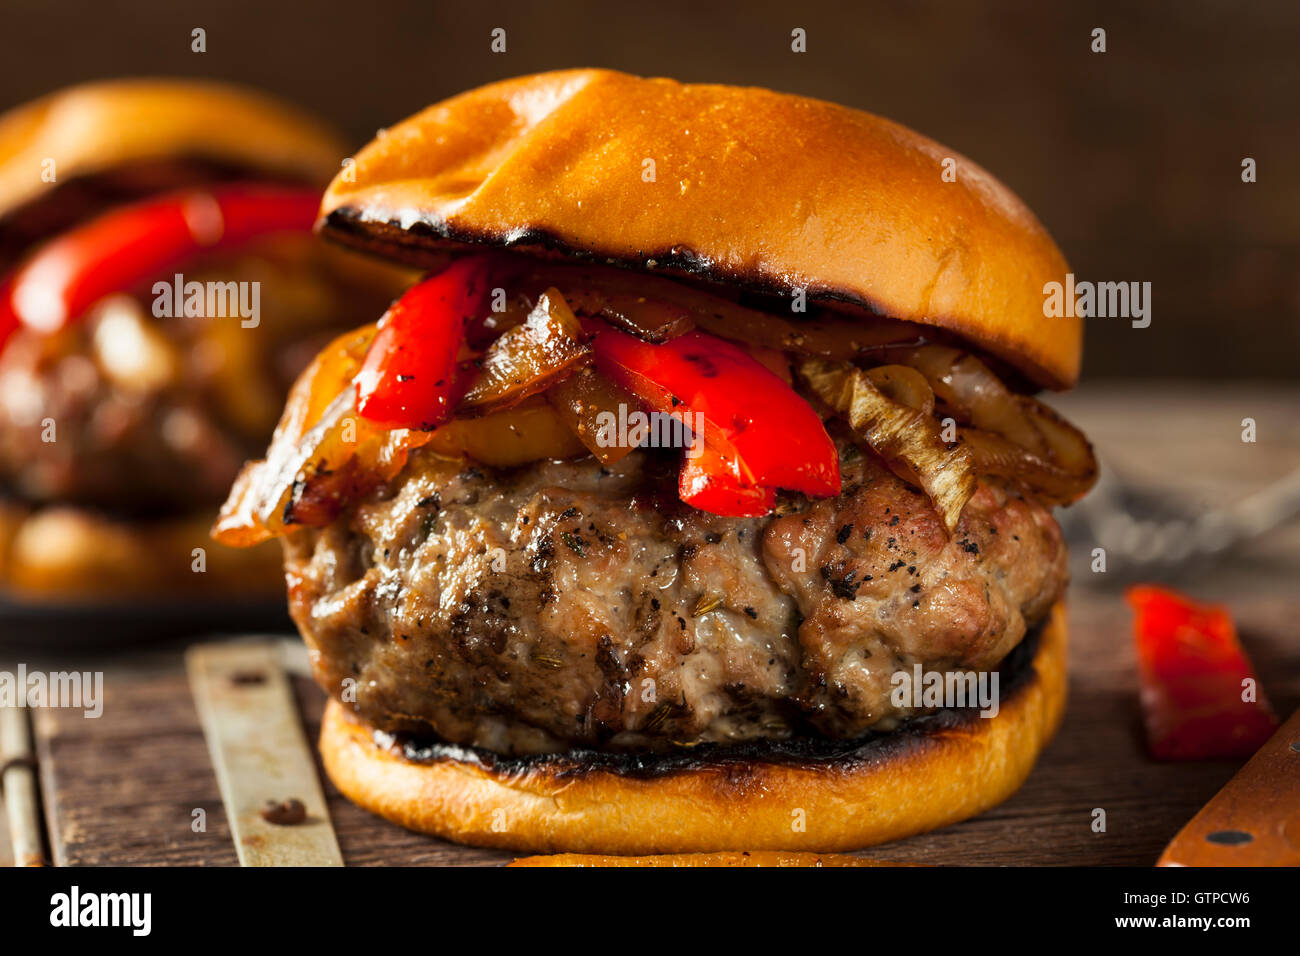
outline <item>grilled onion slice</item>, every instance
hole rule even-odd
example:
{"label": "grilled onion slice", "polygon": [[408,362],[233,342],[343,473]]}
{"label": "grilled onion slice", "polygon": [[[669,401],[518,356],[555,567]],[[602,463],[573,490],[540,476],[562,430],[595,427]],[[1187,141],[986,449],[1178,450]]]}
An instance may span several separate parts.
{"label": "grilled onion slice", "polygon": [[867,324],[823,308],[808,318],[791,318],[741,305],[720,290],[716,293],[661,276],[597,266],[548,265],[522,275],[521,284],[536,289],[548,284],[558,289],[578,315],[600,318],[644,341],[661,344],[697,328],[733,341],[772,350],[818,356],[844,362],[864,354],[884,348],[916,347],[927,339],[924,328],[904,321],[878,318]]}
{"label": "grilled onion slice", "polygon": [[[602,444],[601,415],[607,413],[616,421],[642,406],[640,399],[590,368],[584,368],[544,393],[546,398],[572,432],[593,455],[605,466],[615,463],[633,450],[633,446],[609,441],[608,434]],[[624,411],[620,417],[620,405]]]}
{"label": "grilled onion slice", "polygon": [[992,475],[1020,482],[1031,488],[1040,498],[1055,504],[1069,504],[1083,495],[1093,483],[1094,475],[1082,476],[1073,473],[995,433],[973,428],[965,428],[960,430],[960,439],[963,446],[970,451],[976,469],[982,475]]}
{"label": "grilled onion slice", "polygon": [[1053,504],[1069,504],[1083,495],[1096,480],[1097,464],[1092,448],[1079,431],[1045,405],[1030,397],[1015,395],[978,358],[957,349],[930,345],[904,352],[899,358],[916,367],[926,378],[938,398],[960,418],[959,438],[970,448],[977,472],[1017,480]]}
{"label": "grilled onion slice", "polygon": [[904,365],[886,365],[872,368],[865,373],[869,381],[893,400],[930,416],[933,412],[935,403],[934,394],[924,376],[914,369]]}
{"label": "grilled onion slice", "polygon": [[[353,389],[351,384],[377,331],[374,324],[338,337],[323,349],[294,383],[264,461],[249,462],[240,473],[212,531],[217,540],[236,546],[248,546],[284,532],[284,513],[300,471],[312,462],[331,427],[341,432],[353,408]],[[351,415],[352,429],[346,435],[356,440],[346,448],[335,446],[319,462],[321,468],[331,469],[355,452],[355,442],[373,435],[360,418]]]}
{"label": "grilled onion slice", "polygon": [[[866,373],[852,366],[815,359],[804,359],[799,366],[799,372],[820,399],[845,417],[856,434],[884,459],[894,473],[925,490],[950,535],[955,529],[966,504],[975,493],[977,482],[970,452],[960,445],[949,447],[941,438],[938,424],[928,412],[893,399],[879,388]],[[898,381],[907,378],[898,372]]]}
{"label": "grilled onion slice", "polygon": [[506,331],[490,345],[479,362],[480,371],[460,403],[460,411],[479,413],[516,404],[526,398],[544,390],[590,358],[590,350],[582,340],[582,327],[563,297],[553,286],[544,292],[524,323]]}
{"label": "grilled onion slice", "polygon": [[1014,396],[994,373],[979,358],[958,349],[944,346],[927,345],[901,353],[896,359],[915,368],[926,377],[937,397],[957,414],[962,422],[1002,435],[1038,455],[1045,455],[1048,449],[1044,438],[1023,415]]}
{"label": "grilled onion slice", "polygon": [[959,428],[959,438],[970,451],[978,473],[998,476],[1018,481],[1034,491],[1042,499],[1058,505],[1067,505],[1081,498],[1093,485],[1097,476],[1097,463],[1091,446],[1080,432],[1049,408],[1032,398],[1017,396],[1016,403],[1024,416],[1042,436],[1048,452],[1042,455],[994,432],[970,427]]}

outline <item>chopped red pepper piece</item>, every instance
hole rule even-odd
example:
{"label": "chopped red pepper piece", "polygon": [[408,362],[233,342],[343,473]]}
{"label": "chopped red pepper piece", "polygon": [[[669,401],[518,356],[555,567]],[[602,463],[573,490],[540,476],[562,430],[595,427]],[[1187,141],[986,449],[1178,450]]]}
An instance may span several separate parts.
{"label": "chopped red pepper piece", "polygon": [[470,320],[480,317],[487,295],[488,256],[474,256],[456,260],[446,269],[410,288],[385,314],[356,379],[358,414],[384,427],[431,430],[449,419],[467,383],[465,375],[459,374],[456,360]]}
{"label": "chopped red pepper piece", "polygon": [[679,478],[679,495],[682,501],[697,509],[721,516],[744,517],[760,517],[770,512],[775,502],[775,490],[770,488],[741,486],[733,474],[734,466],[707,445],[697,457],[685,456]]}
{"label": "chopped red pepper piece", "polygon": [[702,332],[691,332],[660,345],[651,344],[593,321],[586,327],[595,334],[593,350],[598,370],[657,409],[694,426],[696,414],[704,420],[705,442],[717,454],[694,461],[682,485],[704,495],[703,475],[715,478],[712,495],[722,495],[722,490],[786,488],[820,496],[834,496],[841,490],[837,451],[816,411],[785,382],[736,345]]}
{"label": "chopped red pepper piece", "polygon": [[[1279,722],[1259,687],[1252,666],[1239,642],[1232,622],[1224,607],[1199,605],[1171,590],[1150,586],[1131,587],[1126,596],[1136,615],[1136,639],[1142,690],[1142,705],[1151,754],[1160,760],[1190,760],[1246,757],[1255,752],[1274,732]],[[1247,679],[1255,683],[1255,700],[1242,700]]]}
{"label": "chopped red pepper piece", "polygon": [[54,332],[82,316],[100,298],[158,277],[159,272],[207,248],[236,245],[274,232],[310,232],[319,203],[319,193],[309,189],[262,185],[241,184],[200,191],[191,190],[120,207],[48,241],[13,275],[10,302],[18,321],[41,332]]}

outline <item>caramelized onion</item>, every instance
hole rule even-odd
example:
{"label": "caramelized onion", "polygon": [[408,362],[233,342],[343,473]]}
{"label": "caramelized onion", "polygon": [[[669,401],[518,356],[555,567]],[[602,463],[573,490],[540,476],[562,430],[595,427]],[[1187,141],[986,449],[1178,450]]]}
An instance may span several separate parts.
{"label": "caramelized onion", "polygon": [[[977,481],[969,452],[962,446],[949,447],[940,436],[938,424],[927,412],[895,400],[875,385],[866,373],[851,366],[806,358],[798,370],[819,398],[846,418],[855,433],[885,461],[895,473],[924,490],[951,534],[955,529],[965,506],[975,492]],[[893,382],[902,383],[908,377],[896,372]]]}
{"label": "caramelized onion", "polygon": [[1040,455],[1047,454],[1047,446],[1044,438],[1025,417],[1015,401],[1015,397],[984,363],[974,356],[955,348],[927,345],[903,353],[898,359],[917,369],[926,377],[937,396],[973,426],[1002,435]]}
{"label": "caramelized onion", "polygon": [[845,363],[867,353],[904,347],[914,347],[924,338],[916,324],[876,317],[864,322],[823,312],[811,319],[795,321],[768,313],[745,310],[747,317],[728,309],[698,320],[698,325],[713,334],[768,348],[814,356]]}
{"label": "caramelized onion", "polygon": [[913,323],[881,318],[864,321],[821,310],[814,317],[795,319],[741,305],[728,297],[662,276],[594,266],[549,265],[522,275],[521,282],[537,289],[544,283],[558,288],[577,314],[600,318],[648,342],[662,343],[697,328],[724,338],[762,348],[818,356],[838,361],[848,361],[864,353],[885,348],[914,347],[924,341],[923,329]]}
{"label": "caramelized onion", "polygon": [[349,383],[325,408],[317,422],[294,440],[291,429],[277,430],[265,461],[247,463],[237,480],[213,530],[214,537],[226,544],[243,547],[284,533],[292,526],[322,526],[333,520],[348,501],[394,476],[405,464],[411,450],[428,442],[434,433],[401,429],[382,431],[355,413],[355,390]]}
{"label": "caramelized onion", "polygon": [[960,431],[961,444],[969,451],[976,470],[983,475],[992,475],[1023,483],[1045,500],[1062,505],[1072,503],[1088,491],[1096,477],[1095,464],[1089,469],[1072,470],[1040,456],[998,434],[967,426]]}
{"label": "caramelized onion", "polygon": [[[264,461],[250,463],[242,470],[213,530],[221,542],[242,547],[283,534],[293,526],[321,526],[333,520],[347,503],[399,473],[414,449],[428,444],[441,454],[470,457],[484,464],[505,467],[545,458],[567,458],[586,451],[552,407],[539,398],[525,399],[512,377],[497,377],[514,405],[473,419],[456,419],[431,432],[380,428],[355,413],[354,379],[376,330],[371,326],[335,340],[313,362],[295,384]],[[567,308],[556,318],[558,296],[539,304],[540,317],[529,335],[527,355],[543,363],[561,354],[571,366],[572,348],[553,341],[557,326],[569,331],[578,324]],[[559,363],[551,363],[545,373],[553,377]]]}
{"label": "caramelized onion", "polygon": [[788,354],[783,351],[740,342],[739,347],[788,385],[792,384],[791,364]]}
{"label": "caramelized onion", "polygon": [[621,329],[650,342],[662,343],[694,329],[694,291],[664,277],[596,266],[548,265],[521,276],[521,283],[539,288],[544,284],[558,288],[574,310],[581,315],[600,318]]}
{"label": "caramelized onion", "polygon": [[1096,480],[1097,466],[1092,448],[1081,433],[1049,408],[1031,397],[1013,395],[980,359],[956,349],[929,345],[909,351],[902,357],[925,375],[938,398],[961,415],[964,423],[958,434],[970,449],[978,472],[1017,480],[1053,503],[1067,504],[1081,497]]}
{"label": "caramelized onion", "polygon": [[480,361],[480,372],[459,405],[462,411],[480,412],[509,406],[543,390],[590,357],[590,349],[582,342],[582,328],[566,301],[555,288],[547,288],[524,323],[505,332],[490,345]]}
{"label": "caramelized onion", "polygon": [[[330,428],[343,429],[343,420],[352,413],[353,380],[377,329],[373,324],[334,339],[301,374],[291,390],[264,461],[249,462],[240,473],[212,531],[217,539],[229,545],[247,546],[284,532],[284,512],[300,471],[312,461]],[[349,436],[359,440],[370,435],[362,420],[354,416]],[[320,463],[326,468],[337,467],[343,449],[337,448]]]}
{"label": "caramelized onion", "polygon": [[1080,431],[1048,406],[1030,397],[1018,396],[1017,402],[1022,411],[1044,437],[1053,460],[1062,467],[1086,480],[1085,491],[1096,480],[1097,462],[1091,445]]}
{"label": "caramelized onion", "polygon": [[872,368],[865,373],[870,381],[892,400],[922,412],[927,416],[933,413],[935,401],[933,391],[924,376],[914,369],[903,365],[889,365]]}
{"label": "caramelized onion", "polygon": [[[612,415],[615,421],[641,407],[641,401],[635,396],[588,367],[579,371],[545,393],[546,398],[570,430],[602,464],[609,465],[626,456],[634,448],[623,443],[602,441],[602,414]],[[620,406],[625,414],[620,416]]]}
{"label": "caramelized onion", "polygon": [[476,462],[493,467],[512,467],[540,460],[570,458],[585,455],[588,450],[553,407],[538,396],[516,405],[473,419],[454,419],[428,434],[428,447],[441,455],[472,458]]}

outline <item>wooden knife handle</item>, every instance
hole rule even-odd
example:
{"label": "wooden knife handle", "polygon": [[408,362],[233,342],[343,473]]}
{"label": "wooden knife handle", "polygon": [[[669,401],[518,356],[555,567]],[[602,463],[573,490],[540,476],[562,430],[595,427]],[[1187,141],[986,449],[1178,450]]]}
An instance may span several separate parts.
{"label": "wooden knife handle", "polygon": [[1158,866],[1300,866],[1300,710],[1296,712],[1247,763],[1174,838],[1158,861]]}

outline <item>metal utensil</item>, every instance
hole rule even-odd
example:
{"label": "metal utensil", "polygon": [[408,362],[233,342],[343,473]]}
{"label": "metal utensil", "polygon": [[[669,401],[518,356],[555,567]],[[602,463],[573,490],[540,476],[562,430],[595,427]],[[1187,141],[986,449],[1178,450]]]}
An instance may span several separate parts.
{"label": "metal utensil", "polygon": [[198,645],[188,649],[185,662],[241,866],[342,866],[342,859],[313,760],[304,735],[277,647],[272,644],[236,642]]}
{"label": "metal utensil", "polygon": [[45,861],[41,837],[36,765],[31,745],[30,726],[26,706],[0,706],[0,788],[3,792],[7,827],[13,850],[13,866],[43,866]]}
{"label": "metal utensil", "polygon": [[1107,574],[1078,577],[1103,584],[1120,585],[1156,574],[1169,576],[1213,560],[1219,560],[1267,532],[1283,526],[1300,516],[1300,470],[1294,471],[1241,500],[1213,508],[1172,497],[1166,491],[1145,487],[1127,480],[1110,467],[1103,467],[1098,484],[1082,501],[1061,513],[1061,522],[1074,551],[1086,559],[1097,546],[1106,550]]}

